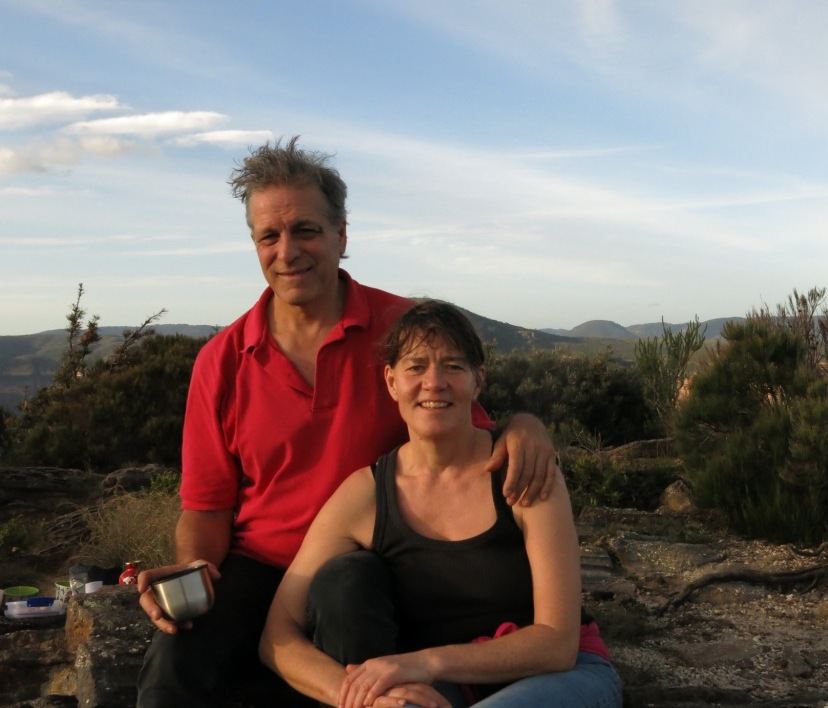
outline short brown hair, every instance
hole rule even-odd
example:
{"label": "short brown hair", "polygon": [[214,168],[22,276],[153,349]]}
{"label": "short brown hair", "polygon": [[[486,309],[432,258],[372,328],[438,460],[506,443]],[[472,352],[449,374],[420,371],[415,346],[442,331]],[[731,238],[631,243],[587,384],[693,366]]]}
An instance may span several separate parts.
{"label": "short brown hair", "polygon": [[394,366],[401,357],[412,348],[422,343],[431,343],[437,339],[442,339],[455,345],[463,355],[473,370],[478,371],[485,365],[485,353],[481,339],[468,317],[454,305],[440,300],[426,299],[416,304],[397,319],[386,337],[383,349],[383,361],[390,366]]}

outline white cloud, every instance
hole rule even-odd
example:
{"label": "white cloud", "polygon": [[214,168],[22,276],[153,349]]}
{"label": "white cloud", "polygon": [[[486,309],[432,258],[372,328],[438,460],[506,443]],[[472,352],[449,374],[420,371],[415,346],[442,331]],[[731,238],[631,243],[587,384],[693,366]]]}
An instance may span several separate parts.
{"label": "white cloud", "polygon": [[53,92],[22,98],[0,98],[0,129],[16,129],[44,123],[58,123],[74,119],[99,111],[109,111],[124,108],[114,96],[105,94],[75,97],[66,92]]}
{"label": "white cloud", "polygon": [[7,148],[0,148],[0,176],[18,174],[46,172],[56,167],[69,167],[79,163],[87,155],[109,157],[126,153],[136,149],[135,143],[105,135],[101,136],[92,136],[76,138],[60,136],[53,139],[35,140],[15,149]]}
{"label": "white cloud", "polygon": [[245,146],[253,144],[257,145],[275,139],[274,132],[267,130],[221,130],[193,134],[174,139],[174,143],[183,147],[190,147],[202,144],[207,144],[232,147]]}
{"label": "white cloud", "polygon": [[128,134],[147,136],[207,129],[227,120],[228,116],[220,113],[208,111],[169,111],[163,112],[78,122],[66,127],[65,131],[69,133]]}

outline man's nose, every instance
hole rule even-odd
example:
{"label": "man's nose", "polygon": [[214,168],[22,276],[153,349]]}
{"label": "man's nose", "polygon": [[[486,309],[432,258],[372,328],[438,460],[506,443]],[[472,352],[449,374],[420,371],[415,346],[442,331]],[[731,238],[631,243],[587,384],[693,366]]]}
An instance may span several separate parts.
{"label": "man's nose", "polygon": [[288,234],[285,234],[279,240],[279,246],[277,254],[278,258],[283,262],[288,263],[292,262],[297,256],[299,254],[298,241]]}

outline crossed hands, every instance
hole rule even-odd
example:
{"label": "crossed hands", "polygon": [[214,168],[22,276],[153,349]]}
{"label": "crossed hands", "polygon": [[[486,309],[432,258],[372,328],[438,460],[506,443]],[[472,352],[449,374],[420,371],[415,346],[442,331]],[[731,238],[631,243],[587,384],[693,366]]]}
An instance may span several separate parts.
{"label": "crossed hands", "polygon": [[371,659],[361,664],[346,666],[346,676],[341,686],[338,704],[338,708],[397,708],[409,703],[423,708],[451,708],[450,702],[431,685],[433,678],[425,662],[417,652],[408,654],[393,655]]}

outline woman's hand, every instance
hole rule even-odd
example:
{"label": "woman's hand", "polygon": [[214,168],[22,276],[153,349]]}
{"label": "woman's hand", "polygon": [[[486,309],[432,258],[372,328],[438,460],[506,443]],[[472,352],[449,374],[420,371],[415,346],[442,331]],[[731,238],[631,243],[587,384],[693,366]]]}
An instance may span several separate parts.
{"label": "woman's hand", "polygon": [[[359,665],[347,665],[346,676],[340,689],[339,706],[343,708],[360,708],[373,705],[383,696],[400,700],[399,689],[403,690],[406,684],[429,685],[434,680],[421,652],[393,655],[371,659]],[[414,701],[410,701],[425,708],[450,708],[450,704],[432,688],[428,686],[433,694],[429,699],[419,687],[417,693],[422,694],[421,699],[428,701],[421,704]],[[403,705],[399,702],[393,703],[379,703],[376,705]],[[392,689],[396,690],[394,697],[389,693]]]}
{"label": "woman's hand", "polygon": [[430,684],[410,683],[393,687],[374,701],[370,708],[396,708],[407,705],[413,705],[422,708],[451,708],[451,703]]}

